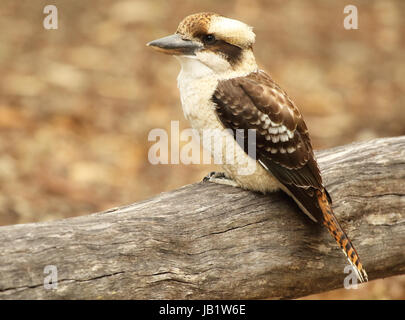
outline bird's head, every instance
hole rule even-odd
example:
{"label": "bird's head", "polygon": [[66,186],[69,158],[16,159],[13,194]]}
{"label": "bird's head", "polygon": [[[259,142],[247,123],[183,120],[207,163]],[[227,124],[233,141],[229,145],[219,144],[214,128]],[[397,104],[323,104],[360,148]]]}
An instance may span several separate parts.
{"label": "bird's head", "polygon": [[250,72],[257,68],[252,49],[255,40],[255,36],[251,27],[240,21],[224,17],[218,14],[212,13],[198,13],[186,17],[179,25],[175,34],[149,42],[147,45],[161,52],[172,55],[178,58],[183,65],[192,65],[194,69],[197,64],[202,64],[216,74],[223,74],[231,71]]}

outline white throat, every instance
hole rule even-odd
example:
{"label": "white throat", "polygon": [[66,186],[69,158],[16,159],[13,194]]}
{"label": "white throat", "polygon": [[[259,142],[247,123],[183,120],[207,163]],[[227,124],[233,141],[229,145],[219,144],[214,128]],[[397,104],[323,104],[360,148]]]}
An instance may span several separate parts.
{"label": "white throat", "polygon": [[199,60],[194,56],[173,56],[180,62],[181,68],[181,70],[179,74],[179,78],[184,77],[194,79],[202,78],[207,76],[214,77],[215,77],[213,70]]}

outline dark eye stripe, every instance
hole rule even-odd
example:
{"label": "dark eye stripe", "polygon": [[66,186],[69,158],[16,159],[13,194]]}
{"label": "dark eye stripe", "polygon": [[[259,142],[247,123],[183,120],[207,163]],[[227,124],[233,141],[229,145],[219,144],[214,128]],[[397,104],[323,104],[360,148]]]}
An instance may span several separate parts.
{"label": "dark eye stripe", "polygon": [[242,50],[240,47],[230,44],[225,41],[217,39],[214,44],[206,46],[207,50],[213,51],[213,52],[222,54],[227,60],[231,65],[235,65],[239,62],[240,62],[242,54]]}
{"label": "dark eye stripe", "polygon": [[212,43],[205,43],[204,38],[210,34],[199,31],[194,33],[192,37],[199,38],[205,45],[205,50],[209,50],[223,55],[228,62],[233,66],[239,63],[242,57],[242,49],[239,47],[231,44],[223,40],[215,38],[215,41]]}

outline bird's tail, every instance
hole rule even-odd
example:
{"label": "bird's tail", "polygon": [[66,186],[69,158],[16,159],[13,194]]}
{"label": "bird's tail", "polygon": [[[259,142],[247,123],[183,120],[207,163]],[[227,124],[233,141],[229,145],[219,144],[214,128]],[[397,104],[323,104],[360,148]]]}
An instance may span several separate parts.
{"label": "bird's tail", "polygon": [[350,240],[345,233],[336,218],[333,212],[325,190],[321,191],[317,191],[317,196],[320,208],[323,214],[323,223],[327,228],[330,233],[334,238],[341,248],[355,271],[360,282],[364,282],[368,281],[368,276],[360,261],[359,255]]}

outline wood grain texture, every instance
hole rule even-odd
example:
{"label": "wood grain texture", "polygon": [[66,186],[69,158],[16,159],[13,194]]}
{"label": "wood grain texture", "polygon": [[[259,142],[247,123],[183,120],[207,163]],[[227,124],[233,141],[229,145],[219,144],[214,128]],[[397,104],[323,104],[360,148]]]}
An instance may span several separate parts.
{"label": "wood grain texture", "polygon": [[[231,299],[294,298],[342,287],[345,275],[346,259],[326,230],[310,221],[289,198],[280,192],[264,195],[207,182],[190,185],[126,207],[112,209],[105,212],[57,221],[0,227],[0,299]],[[333,207],[339,220],[357,248],[371,280],[405,273],[405,136],[352,144],[318,152],[317,156],[325,183],[333,199]],[[53,290],[43,288],[45,265],[56,265],[58,270],[58,288]]]}

